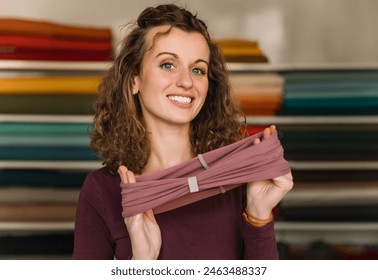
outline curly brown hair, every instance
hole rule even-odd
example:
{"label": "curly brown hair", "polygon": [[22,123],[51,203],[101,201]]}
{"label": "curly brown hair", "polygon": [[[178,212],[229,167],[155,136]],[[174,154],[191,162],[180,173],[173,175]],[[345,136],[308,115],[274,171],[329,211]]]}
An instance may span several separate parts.
{"label": "curly brown hair", "polygon": [[150,154],[148,133],[145,127],[139,101],[136,95],[132,94],[134,77],[140,73],[143,58],[147,50],[145,40],[147,32],[152,28],[157,26],[166,25],[180,29],[186,32],[198,32],[203,35],[207,42],[210,52],[210,58],[208,75],[209,85],[207,97],[202,109],[191,123],[190,128],[190,138],[193,154],[203,153],[232,143],[243,138],[240,119],[243,115],[241,108],[237,100],[231,93],[228,72],[223,55],[219,47],[212,42],[205,23],[190,12],[173,4],[147,8],[141,13],[122,43],[121,49],[113,64],[100,84],[98,98],[95,104],[95,114],[91,134],[91,142],[92,148],[101,158],[103,162],[112,172],[116,172],[120,165],[124,165],[137,174],[141,173],[146,164]]}

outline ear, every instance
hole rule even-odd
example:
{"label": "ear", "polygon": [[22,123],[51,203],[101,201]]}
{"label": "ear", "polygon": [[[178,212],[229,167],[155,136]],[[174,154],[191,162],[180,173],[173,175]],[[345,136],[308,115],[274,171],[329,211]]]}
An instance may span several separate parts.
{"label": "ear", "polygon": [[133,81],[132,94],[134,95],[138,93],[139,91],[139,78],[138,76],[134,76]]}

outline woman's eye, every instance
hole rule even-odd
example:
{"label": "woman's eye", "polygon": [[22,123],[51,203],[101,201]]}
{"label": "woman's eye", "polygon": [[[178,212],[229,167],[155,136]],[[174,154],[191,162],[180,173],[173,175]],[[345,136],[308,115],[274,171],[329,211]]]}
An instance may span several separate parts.
{"label": "woman's eye", "polygon": [[161,68],[167,70],[172,70],[174,68],[173,63],[170,63],[166,62],[162,64],[161,63]]}
{"label": "woman's eye", "polygon": [[206,71],[200,68],[195,68],[191,71],[195,74],[198,75],[205,75],[206,73]]}

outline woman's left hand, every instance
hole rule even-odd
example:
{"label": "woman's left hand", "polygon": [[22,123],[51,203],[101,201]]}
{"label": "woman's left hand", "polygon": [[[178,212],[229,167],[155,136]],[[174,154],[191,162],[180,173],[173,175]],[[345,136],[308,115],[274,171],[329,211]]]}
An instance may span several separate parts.
{"label": "woman's left hand", "polygon": [[[293,178],[291,172],[290,173],[268,180],[256,181],[248,183],[247,188],[247,204],[246,208],[247,212],[253,216],[257,217],[261,219],[266,219],[270,216],[273,209],[292,188],[293,186]],[[264,130],[262,139],[255,139],[254,144],[256,145],[263,141],[268,139],[272,134],[276,133],[276,127],[272,125]]]}

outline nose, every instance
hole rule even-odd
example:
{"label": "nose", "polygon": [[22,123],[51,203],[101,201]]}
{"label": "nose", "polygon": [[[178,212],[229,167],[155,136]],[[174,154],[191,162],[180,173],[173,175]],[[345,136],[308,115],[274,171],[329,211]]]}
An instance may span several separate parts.
{"label": "nose", "polygon": [[192,87],[193,85],[192,73],[189,70],[185,69],[181,69],[178,73],[177,81],[176,82],[177,86],[182,87],[186,89],[188,89]]}

